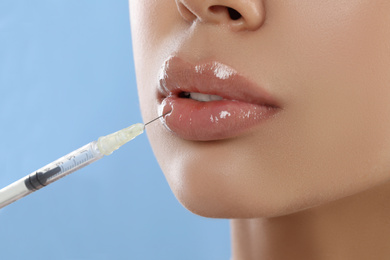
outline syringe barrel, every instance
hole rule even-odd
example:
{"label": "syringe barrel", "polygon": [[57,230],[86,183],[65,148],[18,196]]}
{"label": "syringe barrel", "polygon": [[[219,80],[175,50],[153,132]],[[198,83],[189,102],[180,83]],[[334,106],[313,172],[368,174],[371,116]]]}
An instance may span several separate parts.
{"label": "syringe barrel", "polygon": [[26,177],[26,186],[30,189],[37,190],[59,179],[92,163],[97,160],[102,158],[104,155],[100,153],[100,152],[97,146],[97,140],[90,143],[68,154],[45,166],[41,168],[35,172]]}
{"label": "syringe barrel", "polygon": [[34,172],[22,178],[8,186],[0,190],[0,208],[1,208],[45,186],[73,172],[90,164],[104,156],[99,150],[97,146],[97,140],[90,143],[68,154],[45,166]]}

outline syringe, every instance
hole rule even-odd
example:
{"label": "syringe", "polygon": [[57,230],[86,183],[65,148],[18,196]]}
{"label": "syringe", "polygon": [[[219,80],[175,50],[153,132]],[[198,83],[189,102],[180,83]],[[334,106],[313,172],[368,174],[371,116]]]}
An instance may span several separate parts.
{"label": "syringe", "polygon": [[9,185],[0,190],[0,209],[27,195],[48,185],[71,173],[80,169],[104,157],[104,155],[109,155],[123,145],[144,132],[146,125],[169,113],[169,112],[145,124],[140,123],[134,124],[117,132],[101,137],[96,141],[91,142],[84,146],[58,159],[47,165]]}

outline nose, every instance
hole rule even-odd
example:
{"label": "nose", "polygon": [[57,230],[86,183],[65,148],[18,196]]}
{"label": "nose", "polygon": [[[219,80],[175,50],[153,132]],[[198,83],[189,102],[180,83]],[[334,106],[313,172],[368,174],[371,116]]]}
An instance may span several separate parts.
{"label": "nose", "polygon": [[177,7],[182,17],[187,21],[191,23],[197,21],[205,23],[210,23],[229,26],[233,31],[253,31],[259,29],[265,21],[265,10],[263,0],[176,0]]}

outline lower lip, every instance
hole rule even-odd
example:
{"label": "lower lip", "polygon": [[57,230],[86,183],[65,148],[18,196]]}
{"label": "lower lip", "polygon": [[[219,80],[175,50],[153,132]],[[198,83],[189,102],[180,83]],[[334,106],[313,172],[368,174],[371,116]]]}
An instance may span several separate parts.
{"label": "lower lip", "polygon": [[202,102],[186,98],[181,98],[173,96],[167,96],[162,102],[159,108],[160,115],[172,111],[164,117],[164,125],[182,139],[197,141],[206,141],[226,139],[232,138],[244,133],[253,127],[265,121],[273,116],[277,112],[277,108],[269,106],[253,104],[239,101],[227,100],[214,101],[206,102]]}

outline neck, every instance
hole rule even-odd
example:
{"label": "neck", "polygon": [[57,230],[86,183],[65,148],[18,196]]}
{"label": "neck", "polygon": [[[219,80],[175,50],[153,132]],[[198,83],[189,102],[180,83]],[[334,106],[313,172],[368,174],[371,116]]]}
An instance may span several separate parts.
{"label": "neck", "polygon": [[301,259],[329,260],[334,259],[390,259],[390,248],[389,244],[390,230],[390,204],[388,199],[390,195],[390,184],[386,184],[349,197],[320,206],[289,215],[271,218],[247,219],[236,219],[231,221],[232,233],[232,250],[233,260],[286,259],[292,260]]}

